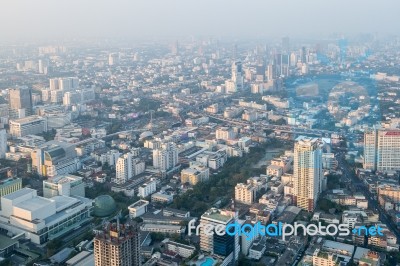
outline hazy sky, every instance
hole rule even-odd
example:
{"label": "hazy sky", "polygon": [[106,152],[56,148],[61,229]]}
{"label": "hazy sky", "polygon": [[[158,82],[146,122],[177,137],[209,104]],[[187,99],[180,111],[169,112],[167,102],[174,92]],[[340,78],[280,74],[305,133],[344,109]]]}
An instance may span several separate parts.
{"label": "hazy sky", "polygon": [[400,1],[396,0],[375,1],[371,0],[274,0],[117,0],[0,0],[0,41],[8,41],[28,39],[53,39],[77,37],[130,37],[134,38],[196,35],[211,36],[281,37],[286,35],[295,37],[327,35],[334,32],[347,34],[365,32],[373,33],[377,32],[394,34],[398,33]]}

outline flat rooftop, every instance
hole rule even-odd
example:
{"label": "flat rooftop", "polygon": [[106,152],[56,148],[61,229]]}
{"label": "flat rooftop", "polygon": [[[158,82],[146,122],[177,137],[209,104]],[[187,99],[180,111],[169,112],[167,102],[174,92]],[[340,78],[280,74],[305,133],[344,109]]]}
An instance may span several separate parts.
{"label": "flat rooftop", "polygon": [[22,209],[33,212],[34,211],[39,209],[45,206],[53,204],[54,201],[51,200],[46,198],[40,197],[34,197],[34,198],[23,201],[13,206],[20,208],[21,209]]}
{"label": "flat rooftop", "polygon": [[29,188],[23,188],[7,195],[3,196],[3,198],[10,200],[14,200],[26,194],[31,193],[34,191],[36,192],[36,190]]}
{"label": "flat rooftop", "polygon": [[232,220],[232,218],[231,216],[223,215],[222,214],[218,212],[208,213],[207,212],[201,216],[202,220],[203,218],[217,221],[225,223],[227,223]]}

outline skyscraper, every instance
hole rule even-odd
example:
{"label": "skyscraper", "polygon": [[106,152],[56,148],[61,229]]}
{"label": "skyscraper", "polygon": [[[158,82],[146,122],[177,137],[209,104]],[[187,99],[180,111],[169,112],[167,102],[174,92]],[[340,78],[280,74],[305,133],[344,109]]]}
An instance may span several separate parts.
{"label": "skyscraper", "polygon": [[322,170],[322,143],[320,139],[301,136],[296,140],[294,151],[294,164],[293,169],[294,191],[293,195],[294,204],[298,207],[308,211],[313,211],[315,207],[317,200],[321,190]]}
{"label": "skyscraper", "polygon": [[376,170],[382,172],[395,170],[400,170],[400,130],[396,129],[382,129],[378,130],[374,129],[365,132],[364,137],[364,161],[363,166],[365,169]]}
{"label": "skyscraper", "polygon": [[215,234],[209,235],[204,232],[205,228],[209,227],[210,225],[214,227],[221,225],[226,226],[229,224],[237,222],[237,212],[229,210],[223,210],[212,208],[202,215],[200,221],[200,249],[203,251],[212,253],[221,256],[225,257],[225,261],[232,264],[225,264],[228,265],[234,265],[234,262],[238,260],[239,250],[239,237],[238,233],[233,236],[227,234],[221,235]]}
{"label": "skyscraper", "polygon": [[306,47],[302,47],[301,52],[301,62],[303,63],[307,63],[307,54]]}
{"label": "skyscraper", "polygon": [[25,86],[21,87],[20,87],[9,89],[9,114],[11,119],[15,119],[22,118],[29,116],[33,114],[32,105],[32,90],[29,88]]}
{"label": "skyscraper", "polygon": [[117,223],[108,224],[101,230],[95,230],[94,248],[95,266],[141,266],[140,251],[140,234],[137,225],[132,223],[128,223],[120,225],[118,221]]}
{"label": "skyscraper", "polygon": [[242,89],[243,89],[243,81],[244,81],[242,73],[243,73],[242,64],[240,61],[235,61],[232,65],[232,74],[231,78],[232,80],[236,85],[236,86],[239,90]]}

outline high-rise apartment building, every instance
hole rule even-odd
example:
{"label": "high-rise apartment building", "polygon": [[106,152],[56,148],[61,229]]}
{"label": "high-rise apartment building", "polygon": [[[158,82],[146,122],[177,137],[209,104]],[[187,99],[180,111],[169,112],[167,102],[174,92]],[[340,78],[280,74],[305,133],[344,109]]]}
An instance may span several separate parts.
{"label": "high-rise apartment building", "polygon": [[11,119],[16,119],[21,118],[32,115],[33,114],[32,105],[32,90],[29,88],[25,86],[21,87],[20,87],[9,89],[9,115]]}
{"label": "high-rise apartment building", "polygon": [[74,90],[79,88],[79,79],[76,77],[65,77],[63,78],[54,78],[49,80],[49,84],[50,88],[51,91],[58,90],[65,91],[63,92]]}
{"label": "high-rise apartment building", "polygon": [[364,161],[363,165],[364,169],[376,170],[382,172],[396,170],[400,170],[400,130],[396,129],[382,129],[378,130],[374,129],[365,132],[364,137]]}
{"label": "high-rise apartment building", "polygon": [[137,225],[132,223],[121,224],[117,223],[108,224],[101,230],[95,230],[94,249],[95,266],[141,266],[140,251],[140,234]]}
{"label": "high-rise apartment building", "polygon": [[294,185],[293,188],[293,199],[296,206],[308,211],[313,211],[315,207],[321,188],[321,182],[323,173],[322,170],[322,157],[321,140],[316,138],[311,138],[300,136],[296,141],[294,151],[293,180]]}
{"label": "high-rise apartment building", "polygon": [[127,153],[122,156],[117,160],[116,167],[116,183],[121,184],[123,184],[133,177],[142,173],[145,171],[145,163],[137,158],[134,157],[131,153]]}
{"label": "high-rise apartment building", "polygon": [[227,264],[223,265],[233,265],[238,260],[239,250],[239,237],[237,233],[233,236],[227,234],[221,235],[215,234],[205,234],[205,228],[211,227],[222,226],[226,227],[229,224],[237,222],[238,215],[236,211],[226,210],[211,208],[202,215],[200,221],[200,249],[203,251],[212,253],[221,256],[225,258],[224,260]]}
{"label": "high-rise apartment building", "polygon": [[232,74],[231,78],[232,80],[235,84],[238,89],[238,90],[243,89],[243,81],[244,83],[243,74],[242,63],[239,61],[237,61],[232,64]]}
{"label": "high-rise apartment building", "polygon": [[153,166],[158,169],[162,171],[167,171],[171,169],[177,165],[178,163],[178,153],[177,148],[175,143],[171,142],[166,142],[168,143],[163,143],[159,149],[157,149],[153,150]]}

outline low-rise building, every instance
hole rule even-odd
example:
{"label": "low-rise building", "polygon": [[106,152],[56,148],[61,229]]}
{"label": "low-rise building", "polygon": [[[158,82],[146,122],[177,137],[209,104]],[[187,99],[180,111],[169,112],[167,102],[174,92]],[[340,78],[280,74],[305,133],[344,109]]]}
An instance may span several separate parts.
{"label": "low-rise building", "polygon": [[142,198],[145,198],[149,196],[155,192],[156,192],[156,185],[157,183],[155,179],[153,178],[150,179],[150,180],[146,182],[139,186],[138,191],[138,196]]}
{"label": "low-rise building", "polygon": [[91,217],[92,201],[86,198],[74,196],[56,196],[48,199],[43,197],[37,196],[37,191],[29,188],[24,188],[7,195],[1,197],[1,204],[2,208],[0,218],[0,228],[6,230],[15,235],[24,234],[27,239],[36,244],[42,244],[48,241],[66,234],[82,224],[90,221]]}
{"label": "low-rise building", "polygon": [[129,217],[132,218],[140,217],[142,215],[147,212],[147,207],[149,203],[148,201],[144,200],[140,200],[128,206],[129,213]]}

